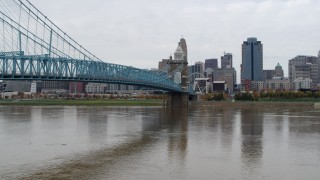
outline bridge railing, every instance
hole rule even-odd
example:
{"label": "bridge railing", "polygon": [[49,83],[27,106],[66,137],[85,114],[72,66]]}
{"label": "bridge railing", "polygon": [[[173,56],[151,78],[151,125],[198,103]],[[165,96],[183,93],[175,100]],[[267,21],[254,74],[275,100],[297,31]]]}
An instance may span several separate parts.
{"label": "bridge railing", "polygon": [[56,80],[79,81],[113,83],[123,84],[140,85],[170,91],[182,91],[180,85],[175,83],[171,80],[150,71],[143,70],[128,66],[107,63],[95,61],[71,59],[65,58],[54,58],[43,56],[5,55],[6,53],[0,53],[0,79],[5,80]]}

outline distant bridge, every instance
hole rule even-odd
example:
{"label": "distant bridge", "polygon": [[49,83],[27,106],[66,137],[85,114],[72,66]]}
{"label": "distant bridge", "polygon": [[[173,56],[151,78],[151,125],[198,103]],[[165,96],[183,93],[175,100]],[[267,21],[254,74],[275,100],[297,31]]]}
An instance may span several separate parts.
{"label": "distant bridge", "polygon": [[155,72],[139,69],[134,67],[108,63],[104,62],[91,53],[70,37],[50,20],[32,4],[27,0],[0,0],[0,80],[23,80],[66,81],[77,81],[121,84],[136,85],[149,87],[170,92],[189,92],[188,88],[182,88],[180,83],[173,82],[173,76],[184,68],[185,62],[170,70],[170,74],[161,71]]}

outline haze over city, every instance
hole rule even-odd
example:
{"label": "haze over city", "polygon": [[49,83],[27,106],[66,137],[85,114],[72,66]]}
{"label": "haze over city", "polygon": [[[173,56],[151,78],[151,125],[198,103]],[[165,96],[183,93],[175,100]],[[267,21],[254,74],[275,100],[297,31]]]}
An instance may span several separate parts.
{"label": "haze over city", "polygon": [[208,58],[219,58],[225,52],[233,53],[234,59],[234,65],[239,75],[241,60],[241,44],[249,37],[256,37],[264,44],[264,69],[273,69],[278,62],[282,65],[287,76],[288,60],[298,55],[317,55],[320,48],[320,25],[317,20],[320,15],[320,1],[314,0],[236,0],[229,1],[205,0],[179,0],[173,1],[165,0],[161,1],[139,0],[135,1],[123,0],[110,0],[106,1],[98,0],[87,1],[71,0],[66,1],[62,0],[50,1],[33,0],[32,3],[42,11],[62,29],[89,50],[105,61],[143,68],[156,68],[158,61],[167,57],[174,52],[178,39],[182,36],[187,40],[189,52],[189,64],[199,61],[203,61]]}

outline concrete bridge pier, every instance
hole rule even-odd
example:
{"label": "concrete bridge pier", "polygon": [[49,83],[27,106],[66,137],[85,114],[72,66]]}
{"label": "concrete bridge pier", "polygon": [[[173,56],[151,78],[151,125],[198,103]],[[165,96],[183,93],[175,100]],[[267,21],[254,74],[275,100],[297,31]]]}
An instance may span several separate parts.
{"label": "concrete bridge pier", "polygon": [[165,106],[168,108],[188,108],[189,104],[189,93],[187,92],[168,92],[166,93],[165,102]]}

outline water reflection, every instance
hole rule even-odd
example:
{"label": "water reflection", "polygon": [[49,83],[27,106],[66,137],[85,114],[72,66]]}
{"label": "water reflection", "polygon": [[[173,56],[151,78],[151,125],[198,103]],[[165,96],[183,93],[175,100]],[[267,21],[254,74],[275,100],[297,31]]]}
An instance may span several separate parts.
{"label": "water reflection", "polygon": [[[30,108],[26,107],[19,107],[4,106],[0,106],[0,116],[1,120],[5,121],[8,123],[27,123],[31,121],[31,119],[32,113]],[[16,117],[17,118],[12,118],[12,117]]]}
{"label": "water reflection", "polygon": [[235,125],[234,124],[236,120],[236,113],[237,109],[231,108],[219,108],[218,111],[220,115],[221,113],[221,118],[219,121],[221,125],[220,127],[221,129],[221,139],[222,147],[224,148],[225,152],[231,152],[232,148],[233,141],[233,137]]}
{"label": "water reflection", "polygon": [[184,164],[187,155],[188,141],[188,119],[189,115],[188,113],[188,109],[178,109],[174,110],[170,109],[165,111],[165,115],[164,119],[170,124],[169,129],[168,134],[169,132],[168,143],[168,156],[172,162],[175,157],[180,158],[175,160],[178,160],[180,164]]}
{"label": "water reflection", "polygon": [[[320,165],[320,123],[319,118],[320,112],[308,109],[245,107],[196,107],[188,109],[163,109],[159,107],[70,107],[0,107],[0,177],[16,177],[21,172],[29,174],[21,179],[118,179],[153,179],[157,177],[161,179],[258,179],[262,177],[269,179],[314,179],[320,175],[317,169]],[[9,174],[13,176],[2,176]]]}
{"label": "water reflection", "polygon": [[44,120],[52,119],[55,120],[63,120],[65,109],[66,111],[66,107],[62,106],[56,106],[52,107],[48,106],[49,107],[42,107],[41,110],[41,114]]}
{"label": "water reflection", "polygon": [[[11,150],[7,149],[9,144],[20,142],[21,143],[29,143],[29,137],[32,132],[32,120],[33,112],[30,108],[26,107],[20,107],[0,106],[0,145],[3,146],[2,151]],[[6,139],[11,139],[12,142],[11,142]]]}
{"label": "water reflection", "polygon": [[255,111],[252,111],[252,109],[243,108],[242,110],[241,108],[241,133],[242,137],[241,152],[241,157],[246,167],[245,167],[248,171],[248,169],[252,170],[253,167],[257,167],[261,164],[261,160],[263,153],[263,144],[262,140],[263,132],[263,117],[262,119],[263,112],[261,112],[261,109],[255,109]]}
{"label": "water reflection", "polygon": [[[90,115],[87,120],[88,124],[86,125],[88,129],[88,141],[98,147],[105,144],[103,143],[108,137],[108,117],[108,110],[106,110],[101,107],[96,107],[94,108],[90,108],[90,112],[89,113]],[[86,114],[88,113],[87,111]]]}
{"label": "water reflection", "polygon": [[32,116],[33,112],[30,108],[26,107],[18,107],[4,106],[0,106],[0,179],[2,179],[1,172],[11,172],[14,170],[10,168],[15,166],[15,162],[10,160],[14,159],[13,158],[17,159],[22,157],[18,155],[32,142],[30,138],[33,132]]}
{"label": "water reflection", "polygon": [[289,127],[289,132],[293,134],[294,135],[306,135],[315,134],[320,132],[320,123],[319,119],[320,119],[318,115],[311,115],[314,113],[303,113],[299,115],[301,116],[288,116],[289,122],[290,122]]}

